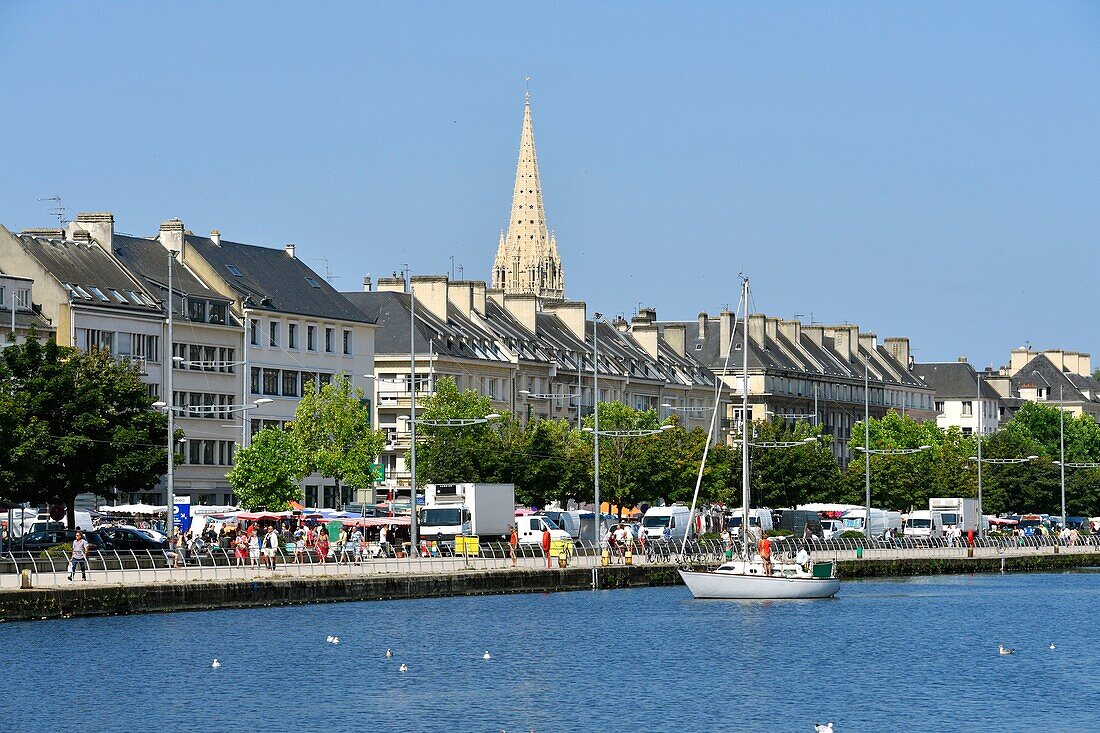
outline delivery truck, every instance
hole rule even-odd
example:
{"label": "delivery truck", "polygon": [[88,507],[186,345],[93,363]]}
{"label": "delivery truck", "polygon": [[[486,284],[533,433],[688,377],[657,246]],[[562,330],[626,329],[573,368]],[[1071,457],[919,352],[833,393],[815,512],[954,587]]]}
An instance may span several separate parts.
{"label": "delivery truck", "polygon": [[425,504],[418,512],[420,535],[427,540],[441,539],[450,545],[458,535],[477,536],[482,541],[506,541],[514,521],[515,503],[513,484],[456,483],[452,484],[430,484],[425,487]]}

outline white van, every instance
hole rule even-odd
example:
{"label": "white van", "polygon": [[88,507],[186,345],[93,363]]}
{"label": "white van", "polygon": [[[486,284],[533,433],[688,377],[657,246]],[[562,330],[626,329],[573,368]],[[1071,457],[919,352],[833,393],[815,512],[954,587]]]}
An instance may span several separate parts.
{"label": "white van", "polygon": [[551,541],[571,540],[569,533],[561,529],[548,517],[541,515],[524,515],[515,517],[518,540],[520,544],[541,545],[544,529],[550,529]]}
{"label": "white van", "polygon": [[839,519],[822,519],[821,523],[823,531],[823,539],[828,540],[838,538],[844,532],[844,525]]}
{"label": "white van", "polygon": [[[67,517],[59,521],[53,521],[48,513],[43,512],[38,514],[34,522],[30,527],[28,532],[32,532],[61,529],[68,529]],[[75,511],[74,516],[75,529],[88,532],[94,529],[90,513],[86,511]]]}
{"label": "white van", "polygon": [[[869,536],[873,538],[882,538],[888,530],[895,529],[901,532],[901,516],[900,512],[872,508],[870,516],[870,529]],[[857,531],[861,533],[865,533],[867,510],[862,508],[847,511],[840,517],[846,531]]]}
{"label": "white van", "polygon": [[658,540],[664,537],[665,528],[669,528],[671,540],[683,540],[688,532],[689,519],[690,511],[688,507],[674,505],[663,507],[650,507],[643,516],[641,526],[647,540]]}
{"label": "white van", "polygon": [[909,513],[905,529],[905,537],[919,539],[942,538],[944,530],[941,513],[927,510],[916,510]]}
{"label": "white van", "polygon": [[[773,531],[774,527],[772,512],[767,508],[749,509],[749,522],[750,532],[758,538],[761,532]],[[743,512],[739,508],[731,511],[728,527],[731,534],[736,537],[740,537]]]}

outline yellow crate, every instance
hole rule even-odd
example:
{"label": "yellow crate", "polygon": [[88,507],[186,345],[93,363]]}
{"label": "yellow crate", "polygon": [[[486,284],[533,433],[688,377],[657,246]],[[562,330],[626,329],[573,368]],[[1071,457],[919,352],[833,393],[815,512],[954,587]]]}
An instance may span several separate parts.
{"label": "yellow crate", "polygon": [[573,553],[573,544],[572,540],[552,540],[549,554],[553,557],[557,557],[563,550],[567,556],[574,554]]}
{"label": "yellow crate", "polygon": [[455,555],[475,555],[479,554],[479,538],[476,536],[456,536],[455,541]]}

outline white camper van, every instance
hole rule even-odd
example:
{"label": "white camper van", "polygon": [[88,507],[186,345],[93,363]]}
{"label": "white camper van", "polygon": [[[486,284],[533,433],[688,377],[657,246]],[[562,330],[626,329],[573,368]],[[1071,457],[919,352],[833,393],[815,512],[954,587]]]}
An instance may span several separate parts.
{"label": "white camper van", "polygon": [[846,511],[841,517],[845,531],[857,531],[861,533],[865,533],[874,538],[882,538],[887,531],[894,529],[901,531],[901,516],[900,512],[871,508],[870,513],[869,532],[867,532],[866,525],[867,510],[863,508]]}
{"label": "white camper van", "polygon": [[940,513],[927,510],[917,510],[909,513],[905,529],[905,537],[910,538],[924,540],[943,537],[943,525]]}
{"label": "white camper van", "polygon": [[683,540],[688,532],[690,509],[684,506],[675,505],[663,507],[650,507],[643,516],[641,526],[647,540],[658,540],[664,537],[665,528],[668,527],[671,540]]}

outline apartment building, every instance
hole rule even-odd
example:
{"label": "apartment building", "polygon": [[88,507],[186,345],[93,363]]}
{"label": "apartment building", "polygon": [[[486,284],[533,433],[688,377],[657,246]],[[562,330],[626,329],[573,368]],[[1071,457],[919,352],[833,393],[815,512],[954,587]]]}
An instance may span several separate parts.
{"label": "apartment building", "polygon": [[1028,401],[1061,406],[1073,416],[1087,414],[1100,423],[1100,382],[1092,374],[1090,353],[1060,349],[1033,350],[1028,347],[1019,347],[1011,351],[1009,364],[996,370],[988,369],[983,372],[983,379],[994,388],[1000,397],[1000,416],[1002,422],[1009,420],[1021,404]]}
{"label": "apartment building", "polygon": [[986,435],[997,430],[1000,424],[1001,412],[1001,397],[987,379],[970,365],[963,356],[957,362],[919,363],[914,365],[913,372],[935,391],[934,402],[937,426],[945,430],[950,427],[958,427],[964,435],[979,433]]}
{"label": "apartment building", "polygon": [[32,327],[40,341],[53,338],[55,329],[52,323],[41,314],[41,307],[35,303],[33,289],[34,278],[6,274],[0,267],[0,329],[4,330],[4,335],[0,340],[0,350],[11,344],[24,343]]}

